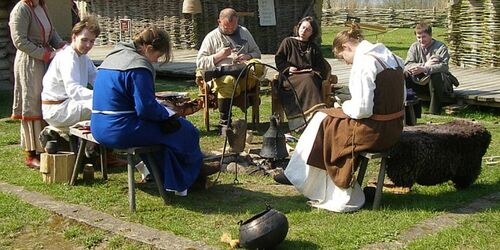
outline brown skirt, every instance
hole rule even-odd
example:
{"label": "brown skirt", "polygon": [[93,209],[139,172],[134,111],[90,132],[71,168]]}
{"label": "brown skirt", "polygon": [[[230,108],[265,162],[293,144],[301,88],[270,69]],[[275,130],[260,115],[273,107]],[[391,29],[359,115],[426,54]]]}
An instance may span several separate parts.
{"label": "brown skirt", "polygon": [[279,97],[288,120],[290,130],[294,130],[300,128],[306,123],[307,117],[315,111],[326,106],[322,99],[321,88],[322,80],[316,73],[310,73],[294,74],[288,77],[288,80],[285,79],[278,89]]}

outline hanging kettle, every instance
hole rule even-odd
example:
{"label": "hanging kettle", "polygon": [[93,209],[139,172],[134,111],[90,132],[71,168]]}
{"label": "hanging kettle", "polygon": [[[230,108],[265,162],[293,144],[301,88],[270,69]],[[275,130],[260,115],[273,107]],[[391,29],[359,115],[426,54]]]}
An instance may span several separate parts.
{"label": "hanging kettle", "polygon": [[288,157],[288,152],[286,148],[286,139],[284,133],[280,131],[278,127],[277,120],[278,119],[276,115],[271,115],[270,120],[270,127],[263,136],[262,148],[260,152],[260,156],[264,158],[273,159],[283,159]]}

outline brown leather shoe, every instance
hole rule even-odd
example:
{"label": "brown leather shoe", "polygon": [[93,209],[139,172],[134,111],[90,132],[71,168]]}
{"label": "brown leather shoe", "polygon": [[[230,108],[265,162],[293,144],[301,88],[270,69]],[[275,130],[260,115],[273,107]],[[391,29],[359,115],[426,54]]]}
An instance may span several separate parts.
{"label": "brown leather shoe", "polygon": [[281,172],[273,176],[273,179],[278,183],[285,185],[293,185],[289,180],[284,173],[285,172]]}
{"label": "brown leather shoe", "polygon": [[111,168],[120,167],[126,167],[128,162],[125,160],[119,158],[113,153],[108,151],[106,158],[107,160],[107,167]]}

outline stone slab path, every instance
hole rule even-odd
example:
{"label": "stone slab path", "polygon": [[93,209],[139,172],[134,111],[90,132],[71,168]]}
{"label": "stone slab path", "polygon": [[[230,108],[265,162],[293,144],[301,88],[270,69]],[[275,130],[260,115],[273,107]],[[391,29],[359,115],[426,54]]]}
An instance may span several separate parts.
{"label": "stone slab path", "polygon": [[420,223],[415,225],[401,234],[396,241],[388,242],[376,243],[364,246],[362,249],[399,249],[404,247],[409,243],[420,238],[434,234],[444,229],[456,226],[471,214],[483,211],[494,206],[500,202],[500,191],[480,198],[464,207],[456,209],[441,215],[427,219]]}
{"label": "stone slab path", "polygon": [[[180,237],[168,232],[155,229],[136,223],[127,222],[116,218],[112,216],[85,206],[66,203],[67,202],[58,201],[51,197],[37,192],[28,191],[21,187],[2,182],[0,182],[0,192],[14,194],[22,200],[37,207],[48,210],[66,218],[114,233],[135,241],[143,243],[159,249],[218,249],[201,242],[194,241]],[[413,241],[438,232],[444,229],[456,226],[471,214],[483,211],[494,206],[500,202],[500,191],[480,198],[465,206],[435,217],[430,218],[420,223],[415,225],[401,234],[396,241],[388,242],[383,242],[366,245],[361,249],[397,249],[402,248]]]}

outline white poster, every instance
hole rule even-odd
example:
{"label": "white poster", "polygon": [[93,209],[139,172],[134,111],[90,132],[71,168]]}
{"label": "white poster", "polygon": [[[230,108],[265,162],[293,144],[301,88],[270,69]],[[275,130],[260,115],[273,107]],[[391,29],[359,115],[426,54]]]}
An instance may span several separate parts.
{"label": "white poster", "polygon": [[275,13],[274,0],[258,0],[259,13],[260,25],[263,26],[276,26],[276,20]]}

